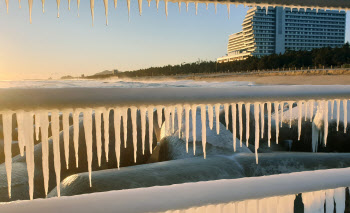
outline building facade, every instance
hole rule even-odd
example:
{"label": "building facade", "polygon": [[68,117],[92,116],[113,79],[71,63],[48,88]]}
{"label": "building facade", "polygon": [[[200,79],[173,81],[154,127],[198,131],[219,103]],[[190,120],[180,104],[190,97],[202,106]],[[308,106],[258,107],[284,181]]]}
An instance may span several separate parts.
{"label": "building facade", "polygon": [[345,42],[346,11],[338,11],[302,9],[295,9],[279,7],[269,7],[268,9],[259,7],[254,7],[248,11],[242,25],[242,31],[229,36],[227,55],[217,59],[218,63],[233,61],[243,60],[251,56],[255,56],[259,57],[276,53],[283,53],[288,50],[298,51],[299,50],[311,50],[315,48],[328,47],[338,47],[343,45]]}

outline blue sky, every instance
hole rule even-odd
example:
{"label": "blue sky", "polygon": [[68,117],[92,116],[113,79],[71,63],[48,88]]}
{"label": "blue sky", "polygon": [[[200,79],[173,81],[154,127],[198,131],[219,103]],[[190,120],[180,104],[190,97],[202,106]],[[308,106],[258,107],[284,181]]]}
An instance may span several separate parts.
{"label": "blue sky", "polygon": [[[131,12],[130,23],[128,19],[126,0],[118,1],[118,8],[114,10],[113,1],[109,0],[109,25],[105,26],[104,6],[102,0],[95,0],[95,23],[92,28],[90,12],[90,3],[85,0],[81,1],[80,8],[80,17],[77,17],[77,10],[76,1],[72,0],[70,12],[68,9],[68,4],[66,0],[61,0],[60,11],[60,18],[56,18],[56,1],[46,1],[45,14],[42,14],[41,1],[34,0],[33,13],[32,17],[33,23],[29,25],[29,13],[27,1],[22,1],[22,8],[18,9],[18,1],[10,0],[9,14],[6,14],[5,1],[0,1],[0,79],[46,78],[50,77],[57,78],[64,75],[70,75],[77,76],[83,74],[87,75],[106,70],[118,69],[123,71],[186,62],[192,62],[199,59],[206,60],[214,60],[218,57],[225,55],[228,35],[240,31],[242,22],[248,8],[231,6],[231,16],[228,20],[226,5],[218,5],[218,11],[215,15],[214,5],[210,4],[207,11],[205,4],[199,4],[197,17],[195,13],[195,7],[193,3],[190,4],[188,14],[184,2],[180,14],[177,3],[168,3],[168,17],[165,17],[164,2],[160,1],[158,14],[153,0],[149,9],[147,1],[143,0],[143,14],[139,16],[137,0],[131,1]],[[348,16],[347,24],[348,30],[350,21]],[[349,33],[346,38],[349,42]]]}

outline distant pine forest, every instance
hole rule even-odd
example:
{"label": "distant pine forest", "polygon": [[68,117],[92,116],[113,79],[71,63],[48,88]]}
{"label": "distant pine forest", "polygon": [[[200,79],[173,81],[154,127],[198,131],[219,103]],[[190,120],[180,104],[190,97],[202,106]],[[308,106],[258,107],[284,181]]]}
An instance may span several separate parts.
{"label": "distant pine forest", "polygon": [[350,68],[350,44],[346,43],[342,47],[336,48],[330,48],[330,47],[315,49],[311,51],[288,51],[283,54],[274,54],[258,58],[259,57],[250,57],[246,60],[223,63],[218,63],[215,61],[199,61],[191,63],[184,63],[180,65],[169,65],[161,67],[153,67],[132,71],[116,72],[110,71],[110,74],[88,76],[84,76],[84,78],[104,78],[113,76],[117,76],[121,78],[130,77],[168,76],[192,74],[199,74],[204,73],[208,74],[213,73],[239,73],[246,72],[269,71],[280,71],[297,70],[318,69],[341,68]]}

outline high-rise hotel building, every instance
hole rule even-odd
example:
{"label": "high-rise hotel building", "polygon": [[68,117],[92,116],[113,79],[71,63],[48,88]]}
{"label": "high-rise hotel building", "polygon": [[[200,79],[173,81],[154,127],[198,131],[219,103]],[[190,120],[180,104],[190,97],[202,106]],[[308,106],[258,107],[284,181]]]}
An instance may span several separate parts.
{"label": "high-rise hotel building", "polygon": [[242,31],[229,36],[228,49],[227,56],[217,59],[218,63],[232,61],[243,60],[250,56],[257,56],[259,57],[275,53],[283,53],[287,50],[310,50],[315,48],[328,47],[338,47],[343,45],[345,41],[346,11],[332,11],[304,9],[295,9],[279,7],[269,7],[268,9],[259,7],[254,7],[248,11],[246,16],[242,25],[243,29]]}

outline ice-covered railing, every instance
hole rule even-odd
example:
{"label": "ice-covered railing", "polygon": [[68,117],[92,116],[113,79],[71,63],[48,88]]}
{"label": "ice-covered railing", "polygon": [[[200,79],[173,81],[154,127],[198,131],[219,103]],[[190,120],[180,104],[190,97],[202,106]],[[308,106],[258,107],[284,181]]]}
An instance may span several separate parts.
{"label": "ice-covered railing", "polygon": [[24,201],[0,204],[0,212],[7,212],[15,213],[24,212],[39,212],[44,211],[52,213],[64,212],[81,212],[88,213],[97,212],[103,209],[103,213],[110,213],[119,212],[128,213],[157,212],[176,213],[180,212],[189,213],[203,212],[218,213],[266,212],[271,213],[294,213],[294,204],[297,194],[302,193],[301,195],[305,213],[324,212],[329,213],[345,211],[346,187],[350,185],[350,168],[336,169],[302,172],[258,177],[253,177],[229,180],[219,180],[204,182],[188,183],[166,186],[158,186],[147,188],[132,189],[88,194],[69,197],[42,199],[37,199],[33,201]]}
{"label": "ice-covered railing", "polygon": [[[168,14],[168,2],[178,3],[179,11],[181,11],[181,4],[184,3],[186,4],[186,8],[187,12],[189,3],[194,3],[196,12],[197,15],[198,3],[205,3],[208,10],[208,3],[213,3],[215,7],[215,11],[216,13],[217,3],[222,4],[227,6],[228,15],[230,16],[230,7],[232,4],[236,5],[242,5],[250,7],[254,7],[259,6],[264,8],[271,7],[275,7],[279,6],[292,8],[293,9],[304,10],[308,9],[315,10],[319,13],[319,10],[343,10],[348,11],[350,8],[350,4],[348,0],[320,0],[316,1],[312,0],[250,0],[220,0],[218,1],[212,0],[164,0],[165,10],[166,17]],[[28,0],[30,22],[32,22],[32,16],[33,0]],[[90,0],[90,7],[91,11],[92,21],[94,21],[94,14],[95,0]],[[105,8],[106,24],[108,24],[108,0],[103,0],[104,6]],[[142,15],[142,0],[138,0],[139,14]],[[57,4],[57,17],[59,17],[60,5],[61,0],[56,0]],[[130,8],[131,0],[127,0],[128,13],[130,17]],[[41,0],[43,14],[45,10],[45,0]],[[77,0],[78,17],[79,15],[80,0]],[[5,0],[7,9],[7,13],[9,9],[9,0]],[[155,0],[157,9],[158,11],[159,5],[159,0]],[[68,8],[70,11],[71,0],[68,0]],[[114,0],[114,7],[117,8],[117,0]],[[149,8],[152,0],[148,0]],[[21,9],[21,0],[19,0],[19,6]]]}
{"label": "ice-covered railing", "polygon": [[[250,106],[254,106],[255,132],[255,145],[256,163],[258,163],[258,153],[260,138],[264,137],[265,121],[265,111],[267,111],[268,145],[270,146],[271,134],[272,112],[275,112],[276,143],[278,143],[280,122],[283,116],[283,111],[279,108],[287,103],[291,108],[294,102],[298,104],[298,134],[299,140],[302,129],[301,123],[303,114],[305,118],[313,118],[315,102],[322,108],[324,119],[324,142],[326,146],[328,127],[328,115],[334,106],[329,110],[329,101],[337,103],[337,120],[339,125],[341,102],[344,118],[344,131],[346,131],[347,119],[347,103],[350,97],[350,86],[270,86],[258,87],[241,86],[234,88],[131,88],[97,88],[27,89],[0,89],[0,113],[3,119],[5,164],[8,180],[9,197],[11,194],[11,173],[12,155],[11,151],[12,135],[12,115],[16,114],[18,129],[18,142],[21,156],[26,152],[30,199],[33,199],[34,169],[34,132],[38,138],[41,133],[43,159],[42,160],[45,192],[48,192],[48,176],[49,172],[48,163],[49,155],[48,144],[49,114],[51,118],[51,125],[53,142],[54,164],[57,186],[57,193],[60,197],[60,175],[61,169],[60,148],[59,144],[64,142],[65,159],[68,163],[69,151],[69,116],[73,116],[75,158],[78,163],[78,148],[79,115],[83,113],[83,122],[87,152],[88,168],[91,187],[92,144],[93,138],[92,128],[93,116],[95,117],[97,138],[101,138],[101,116],[103,114],[105,131],[105,143],[109,143],[109,135],[108,126],[110,110],[114,111],[115,151],[118,168],[120,163],[120,147],[122,146],[120,130],[121,124],[124,128],[124,134],[127,135],[127,113],[130,108],[133,133],[134,162],[136,162],[137,143],[142,143],[142,152],[153,150],[145,150],[146,120],[148,118],[149,132],[153,133],[153,113],[156,109],[158,116],[158,125],[162,126],[162,114],[164,110],[166,131],[177,121],[180,127],[184,118],[185,128],[179,128],[179,136],[185,135],[187,152],[188,150],[189,130],[191,125],[193,132],[193,143],[196,143],[196,111],[201,108],[202,134],[202,143],[204,158],[206,157],[206,135],[207,121],[209,121],[209,128],[213,129],[214,116],[219,124],[219,110],[222,105],[225,112],[226,128],[231,120],[232,130],[233,149],[235,152],[237,137],[240,137],[240,147],[243,142],[243,127],[246,131],[246,145],[249,146],[250,126]],[[62,113],[64,140],[60,142],[59,135],[59,113]],[[99,163],[101,159],[101,140],[97,139],[96,143]],[[141,133],[137,131],[137,115],[139,109],[141,117]],[[246,124],[244,128],[242,113],[246,110]],[[232,119],[228,118],[230,105],[232,110]],[[149,134],[149,143],[153,141],[153,134]],[[137,141],[137,134],[142,134],[141,141]],[[108,160],[108,146],[106,146],[106,155]],[[193,122],[189,123],[190,114]],[[239,135],[235,134],[239,129]],[[124,137],[124,147],[126,138]]]}

